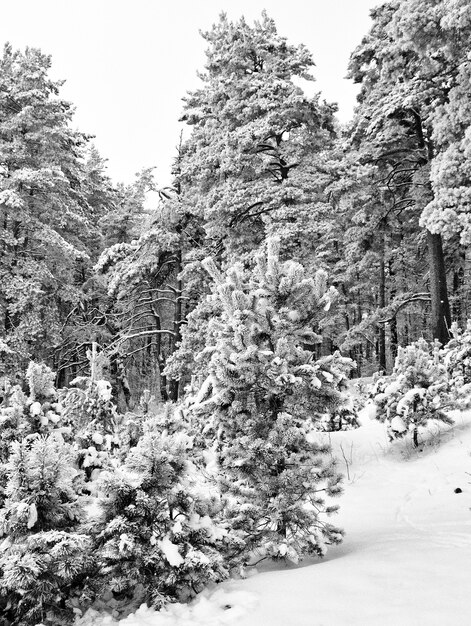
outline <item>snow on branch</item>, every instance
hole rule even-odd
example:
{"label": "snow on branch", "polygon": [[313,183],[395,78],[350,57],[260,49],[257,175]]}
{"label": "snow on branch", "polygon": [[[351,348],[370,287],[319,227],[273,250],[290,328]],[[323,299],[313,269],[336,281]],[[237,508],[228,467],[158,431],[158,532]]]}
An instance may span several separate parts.
{"label": "snow on branch", "polygon": [[377,320],[379,324],[383,324],[392,322],[396,317],[399,311],[410,304],[416,302],[430,302],[431,300],[430,293],[426,292],[419,293],[413,294],[409,297],[401,301],[397,304],[391,306],[393,313],[387,318]]}

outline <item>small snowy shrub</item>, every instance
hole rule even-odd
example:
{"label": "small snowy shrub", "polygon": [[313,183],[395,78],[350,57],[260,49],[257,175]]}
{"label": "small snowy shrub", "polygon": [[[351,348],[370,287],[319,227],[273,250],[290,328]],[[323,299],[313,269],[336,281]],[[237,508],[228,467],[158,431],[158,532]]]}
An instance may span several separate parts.
{"label": "small snowy shrub", "polygon": [[[188,432],[188,425],[183,418],[182,409],[170,403],[153,406],[152,417],[144,405],[144,413],[135,413],[129,412],[125,414],[119,422],[118,435],[119,439],[120,451],[124,458],[131,449],[137,445],[143,434],[151,432],[162,432],[166,434],[171,434],[182,431]],[[145,393],[141,399],[146,400]]]}
{"label": "small snowy shrub", "polygon": [[33,432],[33,425],[30,413],[28,409],[28,401],[27,396],[23,393],[18,385],[10,385],[9,381],[5,379],[4,383],[3,400],[0,406],[0,430],[1,434],[0,443],[0,462],[5,463],[9,457],[11,443],[16,440]]}
{"label": "small snowy shrub", "polygon": [[161,607],[165,602],[187,600],[203,589],[209,581],[220,581],[229,574],[223,558],[229,547],[229,535],[224,525],[216,523],[213,518],[220,516],[220,504],[211,496],[187,458],[193,440],[183,433],[169,434],[157,431],[147,431],[136,446],[132,448],[123,467],[107,474],[102,483],[104,495],[100,501],[103,517],[91,525],[98,570],[90,585],[89,595],[98,598],[111,591],[114,599],[128,605],[136,592],[153,607]]}
{"label": "small snowy shrub", "polygon": [[453,337],[443,349],[443,358],[449,379],[450,391],[458,409],[464,410],[471,407],[471,320],[468,320],[466,329],[464,331],[458,327],[456,322],[452,324],[451,329]]}
{"label": "small snowy shrub", "polygon": [[321,421],[321,429],[327,432],[331,432],[356,429],[360,426],[358,419],[358,413],[361,407],[361,403],[358,399],[350,398],[341,406],[329,413],[325,414]]}
{"label": "small snowy shrub", "polygon": [[85,470],[87,478],[91,477],[94,470],[101,470],[109,465],[110,458],[119,446],[119,438],[117,433],[118,417],[117,411],[111,396],[111,387],[108,381],[102,380],[95,381],[85,377],[80,377],[72,382],[77,386],[68,390],[63,400],[64,410],[64,418],[69,423],[73,424],[75,444],[77,451],[77,459],[79,466]]}
{"label": "small snowy shrub", "polygon": [[356,429],[360,426],[358,419],[358,413],[365,404],[365,400],[358,395],[358,391],[349,383],[347,376],[350,369],[353,369],[354,364],[352,361],[349,367],[344,366],[339,370],[335,379],[335,383],[341,395],[338,401],[329,406],[329,412],[322,416],[320,424],[321,429],[327,432]]}
{"label": "small snowy shrub", "polygon": [[121,455],[126,455],[131,448],[136,446],[143,434],[143,423],[145,419],[144,415],[131,412],[127,412],[120,418],[117,435],[119,441],[120,451]]}
{"label": "small snowy shrub", "polygon": [[[447,372],[441,356],[440,346],[438,342],[430,346],[424,339],[420,340],[404,348],[400,348],[392,375],[383,390],[375,395],[374,399],[377,409],[377,419],[386,423],[390,440],[403,437],[408,433],[412,431],[414,446],[418,447],[418,431],[420,427],[425,427],[431,419],[452,425],[453,421],[444,411],[453,407],[450,397]],[[381,378],[377,385],[384,382]]]}
{"label": "small snowy shrub", "polygon": [[2,436],[0,442],[0,462],[7,462],[11,443],[34,434],[45,434],[59,433],[66,438],[71,434],[71,427],[66,425],[62,414],[63,408],[58,399],[58,395],[53,385],[54,374],[46,365],[30,362],[26,375],[29,388],[29,395],[24,394],[19,385],[13,385],[4,377],[2,387],[2,402],[0,406],[0,429]]}
{"label": "small snowy shrub", "polygon": [[72,485],[77,472],[72,469],[72,455],[70,447],[54,435],[36,436],[13,443],[7,470],[6,500],[0,514],[0,533],[4,538],[0,555],[0,608],[9,625],[39,624],[69,624],[74,614],[68,603],[72,588],[77,584],[87,568],[89,540],[85,535],[74,532],[82,518],[82,512]]}
{"label": "small snowy shrub", "polygon": [[[8,477],[7,500],[0,517],[1,523],[0,529],[2,533],[12,536],[26,532],[27,527],[41,530],[66,528],[80,518],[80,510],[73,486],[73,482],[78,473],[73,467],[72,447],[53,435],[48,436],[35,436],[12,444],[11,456],[7,465]],[[26,502],[30,510],[29,519],[24,527],[24,506]]]}
{"label": "small snowy shrub", "polygon": [[368,400],[372,400],[378,395],[383,393],[393,378],[390,376],[385,376],[382,372],[374,374],[372,383],[369,387],[369,392],[367,396]]}
{"label": "small snowy shrub", "polygon": [[110,382],[103,380],[99,380],[95,381],[86,377],[80,377],[71,382],[75,386],[70,388],[64,401],[66,413],[72,418],[78,430],[87,426],[92,423],[99,424],[102,429],[107,432],[114,432],[117,420],[117,411],[112,399]]}
{"label": "small snowy shrub", "polygon": [[49,367],[44,364],[38,364],[32,361],[31,360],[26,372],[26,378],[29,387],[30,397],[32,401],[45,399],[53,397],[57,394],[54,386],[55,374]]}

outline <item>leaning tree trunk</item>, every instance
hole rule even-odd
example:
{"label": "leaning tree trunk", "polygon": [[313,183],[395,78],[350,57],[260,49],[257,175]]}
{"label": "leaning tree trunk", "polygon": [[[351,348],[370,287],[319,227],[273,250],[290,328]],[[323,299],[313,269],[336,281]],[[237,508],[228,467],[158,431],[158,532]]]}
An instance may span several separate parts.
{"label": "leaning tree trunk", "polygon": [[447,291],[446,278],[446,271],[443,252],[441,235],[437,234],[433,234],[427,230],[427,240],[429,261],[431,308],[431,326],[433,339],[437,339],[444,345],[449,341],[450,337],[449,329],[451,324],[450,308]]}

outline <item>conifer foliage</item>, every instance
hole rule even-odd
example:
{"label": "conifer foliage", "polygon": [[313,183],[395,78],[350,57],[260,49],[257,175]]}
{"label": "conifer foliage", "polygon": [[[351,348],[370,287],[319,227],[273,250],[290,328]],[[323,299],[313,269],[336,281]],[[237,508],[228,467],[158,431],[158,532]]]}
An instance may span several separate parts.
{"label": "conifer foliage", "polygon": [[460,328],[456,322],[452,324],[451,330],[453,337],[443,350],[443,360],[448,374],[451,395],[458,408],[463,410],[471,407],[471,320],[468,320],[466,328],[464,330]]}
{"label": "conifer foliage", "polygon": [[453,420],[444,411],[453,408],[449,394],[449,383],[446,368],[443,362],[443,354],[437,341],[431,346],[423,339],[399,350],[391,382],[379,393],[375,397],[375,402],[378,410],[377,417],[380,421],[386,421],[388,426],[388,433],[391,440],[403,437],[408,431],[412,433],[415,447],[419,445],[418,435],[420,428],[426,426],[429,421],[433,420],[447,424],[452,424]]}
{"label": "conifer foliage", "polygon": [[63,436],[70,434],[71,430],[64,422],[62,413],[63,407],[59,401],[53,382],[55,374],[47,365],[30,362],[25,376],[29,390],[28,394],[24,392],[19,385],[12,384],[9,379],[4,378],[2,382],[0,410],[0,427],[2,434],[2,439],[0,445],[0,462],[7,462],[10,452],[10,446],[13,442],[39,434],[46,435],[54,433]]}
{"label": "conifer foliage", "polygon": [[0,513],[0,533],[4,540],[0,557],[0,610],[11,625],[44,623],[49,624],[69,623],[73,612],[68,602],[72,586],[86,569],[90,539],[76,530],[83,514],[72,484],[77,471],[72,466],[72,449],[55,435],[37,436],[13,443],[7,469],[8,479],[5,504]]}
{"label": "conifer foliage", "polygon": [[326,275],[321,270],[312,278],[307,277],[302,266],[292,261],[282,262],[279,257],[279,241],[273,238],[268,241],[268,252],[257,254],[254,270],[249,274],[240,264],[234,266],[222,276],[211,259],[206,260],[205,265],[215,281],[216,292],[214,296],[222,306],[221,317],[213,320],[210,332],[212,343],[205,349],[212,352],[209,379],[191,410],[208,437],[215,442],[221,476],[220,483],[228,501],[228,514],[249,551],[255,549],[264,557],[287,558],[295,562],[306,554],[324,554],[326,543],[339,543],[343,533],[325,520],[337,507],[325,505],[325,497],[340,494],[340,477],[326,445],[316,442],[316,422],[322,413],[341,404],[342,396],[339,386],[351,363],[337,354],[316,360],[310,349],[319,339],[311,329],[329,307],[336,290],[326,288]]}
{"label": "conifer foliage", "polygon": [[[203,86],[187,96],[182,119],[192,127],[192,134],[182,147],[178,179],[184,203],[190,214],[203,220],[206,243],[233,258],[234,254],[249,254],[275,229],[285,241],[299,245],[311,236],[309,217],[315,197],[312,169],[313,157],[330,144],[333,134],[333,114],[335,107],[320,101],[319,94],[311,98],[307,97],[295,81],[313,81],[311,70],[314,64],[310,53],[304,45],[294,46],[278,33],[274,21],[264,12],[261,20],[250,26],[244,18],[232,23],[224,13],[215,25],[202,35],[208,44],[205,72],[200,74]],[[311,190],[304,179],[309,176],[311,180]],[[306,172],[308,162],[312,170]]]}
{"label": "conifer foliage", "polygon": [[11,368],[24,368],[30,358],[44,359],[60,339],[62,321],[82,297],[76,275],[86,271],[94,239],[98,237],[95,226],[102,209],[88,200],[97,185],[90,180],[85,163],[87,136],[72,129],[69,124],[73,113],[72,105],[59,97],[61,82],[52,80],[49,75],[51,59],[36,49],[29,48],[23,53],[6,44],[0,62],[0,277],[3,287],[0,294],[0,360]]}
{"label": "conifer foliage", "polygon": [[208,582],[221,580],[228,576],[228,565],[222,559],[230,543],[226,527],[215,519],[220,509],[214,499],[201,493],[201,476],[199,487],[195,486],[196,479],[189,458],[189,450],[192,446],[192,438],[182,432],[170,433],[158,429],[154,419],[137,445],[129,452],[125,464],[117,471],[108,473],[103,482],[103,496],[100,501],[103,516],[91,526],[99,568],[91,583],[92,593],[99,597],[108,592],[127,603],[134,598],[137,592],[141,594],[139,599],[159,608],[168,601],[187,600],[203,589]]}

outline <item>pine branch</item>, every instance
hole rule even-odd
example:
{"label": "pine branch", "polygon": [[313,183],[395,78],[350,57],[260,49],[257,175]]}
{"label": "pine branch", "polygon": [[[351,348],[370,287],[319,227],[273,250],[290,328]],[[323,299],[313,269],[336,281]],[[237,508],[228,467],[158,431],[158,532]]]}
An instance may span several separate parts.
{"label": "pine branch", "polygon": [[426,292],[414,294],[408,298],[404,300],[398,304],[393,308],[393,312],[391,316],[387,318],[379,320],[378,321],[379,324],[383,324],[392,322],[396,317],[399,311],[408,305],[415,302],[430,302],[431,300],[430,294]]}

